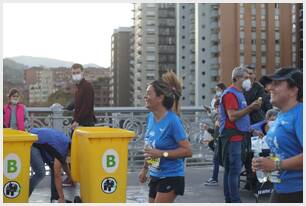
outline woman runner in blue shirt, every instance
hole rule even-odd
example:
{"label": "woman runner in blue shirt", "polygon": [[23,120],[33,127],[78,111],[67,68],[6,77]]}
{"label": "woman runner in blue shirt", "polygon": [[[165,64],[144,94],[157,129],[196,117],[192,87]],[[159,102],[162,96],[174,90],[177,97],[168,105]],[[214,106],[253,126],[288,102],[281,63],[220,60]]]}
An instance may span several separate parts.
{"label": "woman runner in blue shirt", "polygon": [[291,68],[282,68],[284,69],[277,70],[271,78],[273,81],[271,91],[271,101],[272,105],[280,109],[280,112],[270,128],[266,136],[266,140],[270,148],[272,154],[271,158],[253,158],[252,165],[254,170],[259,169],[266,171],[272,171],[271,175],[274,179],[274,190],[271,196],[271,202],[287,203],[296,202],[303,203],[303,105],[302,101],[303,97],[303,75],[300,70]]}
{"label": "woman runner in blue shirt", "polygon": [[148,116],[145,138],[146,147],[144,151],[146,160],[143,167],[139,173],[138,177],[140,182],[144,183],[147,178],[148,169],[150,174],[149,191],[149,203],[173,203],[177,195],[183,195],[185,186],[184,179],[184,158],[192,156],[191,148],[186,135],[182,121],[177,115],[177,114],[171,111],[175,97],[174,92],[170,85],[161,80],[156,80],[147,87],[147,93],[145,97],[145,103],[147,108],[151,111]]}

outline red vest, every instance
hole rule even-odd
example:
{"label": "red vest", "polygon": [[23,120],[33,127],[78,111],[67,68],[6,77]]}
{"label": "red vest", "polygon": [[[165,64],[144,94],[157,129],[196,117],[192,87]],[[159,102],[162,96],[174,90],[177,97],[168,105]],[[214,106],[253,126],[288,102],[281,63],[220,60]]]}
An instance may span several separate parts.
{"label": "red vest", "polygon": [[[24,121],[25,115],[25,106],[23,104],[19,103],[17,103],[16,108],[16,116],[17,126],[18,130],[20,130],[24,131],[25,129]],[[11,112],[11,104],[7,104],[5,105],[4,106],[4,125],[8,128],[10,128]]]}

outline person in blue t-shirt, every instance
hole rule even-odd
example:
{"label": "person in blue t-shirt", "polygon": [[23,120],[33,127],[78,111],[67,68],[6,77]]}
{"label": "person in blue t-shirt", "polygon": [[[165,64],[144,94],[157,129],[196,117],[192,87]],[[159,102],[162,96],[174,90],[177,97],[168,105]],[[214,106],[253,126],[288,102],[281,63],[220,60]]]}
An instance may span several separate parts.
{"label": "person in blue t-shirt", "polygon": [[45,176],[45,163],[50,167],[51,173],[51,203],[55,200],[60,203],[67,202],[71,202],[64,199],[64,195],[62,185],[61,173],[62,167],[66,174],[73,183],[69,169],[66,163],[66,159],[71,141],[63,132],[55,129],[49,128],[33,128],[29,131],[38,136],[38,141],[34,142],[31,148],[31,152],[30,163],[32,170],[35,173],[30,177],[30,182],[29,197],[37,185]]}
{"label": "person in blue t-shirt", "polygon": [[140,182],[143,183],[147,180],[147,173],[149,169],[150,178],[149,187],[149,203],[173,203],[177,195],[183,195],[185,186],[184,179],[184,158],[192,156],[192,151],[185,132],[183,124],[178,115],[171,110],[175,99],[175,95],[171,86],[162,80],[155,80],[147,88],[147,92],[145,99],[146,107],[151,111],[147,118],[147,126],[145,136],[145,161],[144,166],[139,173],[138,177]]}
{"label": "person in blue t-shirt", "polygon": [[292,68],[283,68],[276,71],[273,76],[269,77],[273,80],[271,91],[271,101],[272,105],[280,109],[280,112],[266,135],[266,141],[269,145],[272,156],[269,158],[253,158],[252,165],[254,170],[259,169],[266,171],[272,171],[274,178],[274,190],[271,196],[271,202],[287,203],[296,202],[303,203],[303,105],[302,101],[303,95],[303,75],[300,70]]}

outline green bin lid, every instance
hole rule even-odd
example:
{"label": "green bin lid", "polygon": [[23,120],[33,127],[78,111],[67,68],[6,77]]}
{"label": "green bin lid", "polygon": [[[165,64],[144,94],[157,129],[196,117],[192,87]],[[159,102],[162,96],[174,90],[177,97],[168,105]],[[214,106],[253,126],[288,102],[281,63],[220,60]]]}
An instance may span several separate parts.
{"label": "green bin lid", "polygon": [[4,128],[3,131],[3,141],[6,142],[23,142],[28,141],[32,142],[37,141],[38,138],[37,135],[32,134],[24,131],[16,130],[8,128]]}

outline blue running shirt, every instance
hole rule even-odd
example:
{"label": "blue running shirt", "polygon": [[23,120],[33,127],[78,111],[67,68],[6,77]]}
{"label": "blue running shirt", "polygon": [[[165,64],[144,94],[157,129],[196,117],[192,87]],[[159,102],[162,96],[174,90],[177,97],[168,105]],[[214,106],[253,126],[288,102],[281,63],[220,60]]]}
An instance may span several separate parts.
{"label": "blue running shirt", "polygon": [[[272,153],[273,153],[282,160],[295,156],[303,152],[303,104],[299,103],[288,111],[279,113],[277,118],[269,130],[266,136],[266,140],[270,148]],[[303,189],[303,170],[283,170],[280,174],[281,183],[274,183],[274,187],[277,193],[288,193],[302,191]]]}
{"label": "blue running shirt", "polygon": [[[154,148],[162,150],[174,150],[179,148],[179,142],[186,139],[186,134],[181,120],[176,114],[171,111],[168,111],[165,117],[158,122],[155,121],[153,113],[149,113],[147,120],[147,125],[145,137],[145,141],[147,142]],[[184,158],[174,159],[162,158],[160,160],[160,169],[150,168],[150,175],[156,177],[165,178],[163,177],[180,176],[184,176]]]}

